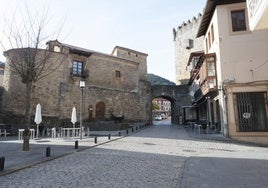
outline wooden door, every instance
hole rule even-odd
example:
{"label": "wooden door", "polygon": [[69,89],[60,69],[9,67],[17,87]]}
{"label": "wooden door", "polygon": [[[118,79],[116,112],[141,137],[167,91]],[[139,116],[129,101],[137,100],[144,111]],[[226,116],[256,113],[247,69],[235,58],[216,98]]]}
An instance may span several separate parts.
{"label": "wooden door", "polygon": [[96,120],[104,120],[105,118],[105,104],[102,102],[98,102],[96,105],[96,115],[95,116]]}

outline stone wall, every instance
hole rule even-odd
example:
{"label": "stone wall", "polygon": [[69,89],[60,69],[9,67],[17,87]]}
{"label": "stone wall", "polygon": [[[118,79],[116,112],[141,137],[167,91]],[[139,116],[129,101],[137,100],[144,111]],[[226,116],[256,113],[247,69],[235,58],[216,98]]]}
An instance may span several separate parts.
{"label": "stone wall", "polygon": [[[204,50],[203,41],[203,37],[197,38],[196,39],[197,31],[201,22],[202,16],[200,13],[198,16],[193,18],[191,21],[189,19],[185,24],[185,22],[176,29],[173,30],[174,37],[175,59],[176,84],[179,85],[183,84],[187,84],[190,77],[190,73],[187,69],[187,65],[189,57],[192,52],[195,52]],[[193,46],[189,45],[189,40],[192,41]]]}
{"label": "stone wall", "polygon": [[[60,46],[61,52],[51,52],[53,54],[49,60],[49,64],[57,66],[57,69],[50,75],[34,83],[32,102],[32,113],[34,116],[36,104],[40,103],[42,107],[42,115],[48,117],[57,117],[61,119],[71,118],[72,107],[75,106],[77,110],[77,116],[79,120],[80,110],[81,90],[79,87],[79,83],[82,78],[85,82],[85,87],[83,90],[83,120],[90,120],[89,114],[91,109],[93,121],[95,119],[96,111],[96,104],[102,102],[105,106],[104,115],[103,119],[109,119],[112,113],[119,116],[124,116],[124,119],[149,121],[151,118],[150,114],[151,108],[151,88],[149,83],[145,81],[147,73],[147,64],[146,60],[147,54],[139,53],[139,58],[117,57],[114,55],[110,55],[79,48],[53,41],[48,43],[51,50],[56,45]],[[20,78],[12,73],[5,74],[5,83],[4,85],[5,91],[2,109],[18,114],[24,114],[25,96],[25,86],[20,80]],[[84,62],[84,68],[89,74],[84,78],[70,74],[73,60]],[[115,71],[120,71],[120,77],[115,77]],[[76,49],[75,52],[70,53],[71,49]],[[133,54],[133,49],[129,51]]]}

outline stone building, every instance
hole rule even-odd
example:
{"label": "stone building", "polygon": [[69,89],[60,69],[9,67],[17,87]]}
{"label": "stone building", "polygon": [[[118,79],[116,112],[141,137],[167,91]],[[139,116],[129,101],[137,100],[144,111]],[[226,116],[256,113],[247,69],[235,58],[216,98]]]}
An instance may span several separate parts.
{"label": "stone building", "polygon": [[[52,55],[49,60],[49,64],[56,69],[52,74],[34,83],[34,87],[32,99],[32,114],[34,114],[36,104],[40,103],[42,107],[42,115],[48,117],[55,117],[61,119],[66,119],[71,118],[71,111],[73,106],[76,107],[78,117],[80,108],[81,90],[78,83],[82,80],[86,81],[83,91],[83,117],[84,121],[105,120],[110,118],[112,114],[116,116],[122,116],[128,120],[135,120],[150,121],[151,107],[150,84],[146,81],[147,71],[147,54],[126,48],[117,46],[113,50],[111,55],[61,43],[57,41],[47,41],[48,50]],[[2,108],[5,111],[10,111],[16,114],[23,114],[25,107],[25,86],[20,81],[18,77],[11,72],[7,72],[4,77],[3,86],[5,90]],[[9,56],[18,49],[12,49],[6,52],[8,66]]]}
{"label": "stone building", "polygon": [[174,27],[173,32],[174,41],[175,57],[175,65],[176,79],[176,83],[177,85],[188,84],[188,83],[190,76],[189,72],[187,69],[187,64],[189,57],[189,55],[193,52],[202,51],[204,50],[203,43],[203,37],[196,38],[196,36],[202,17],[201,13],[196,17],[192,17],[194,18],[190,21],[189,19],[186,23],[184,21],[182,25],[178,26],[177,31]]}

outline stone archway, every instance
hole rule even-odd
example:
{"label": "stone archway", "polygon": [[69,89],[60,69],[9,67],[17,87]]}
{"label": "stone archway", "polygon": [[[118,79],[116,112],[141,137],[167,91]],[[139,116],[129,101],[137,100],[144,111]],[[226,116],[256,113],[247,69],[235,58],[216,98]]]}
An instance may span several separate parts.
{"label": "stone archway", "polygon": [[170,101],[171,103],[171,123],[174,124],[179,124],[180,122],[180,117],[183,113],[183,106],[187,106],[191,105],[189,93],[189,86],[187,85],[153,85],[152,88],[152,99],[154,98],[161,97],[166,99]]}
{"label": "stone archway", "polygon": [[104,120],[105,118],[105,106],[104,102],[98,102],[96,105],[96,110],[95,119],[98,120]]}

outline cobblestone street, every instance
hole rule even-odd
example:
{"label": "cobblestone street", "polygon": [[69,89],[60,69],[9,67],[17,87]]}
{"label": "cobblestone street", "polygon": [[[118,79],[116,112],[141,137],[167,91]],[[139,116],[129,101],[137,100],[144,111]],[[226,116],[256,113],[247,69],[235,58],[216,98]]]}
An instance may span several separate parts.
{"label": "cobblestone street", "polygon": [[[149,187],[153,188],[198,187],[240,187],[239,182],[234,181],[238,177],[242,177],[238,181],[244,181],[241,187],[264,187],[268,182],[261,174],[263,173],[267,174],[268,156],[267,148],[235,143],[230,141],[218,141],[199,139],[190,137],[183,127],[167,125],[163,125],[155,125],[130,135],[99,146],[78,152],[24,169],[8,175],[0,176],[0,187],[45,187],[125,187]],[[238,161],[230,165],[233,160],[226,160],[227,158],[235,159]],[[259,176],[251,176],[259,170]],[[243,170],[239,169],[241,160],[242,161]],[[244,158],[251,159],[251,162],[246,162]],[[231,184],[233,180],[233,186]]]}

